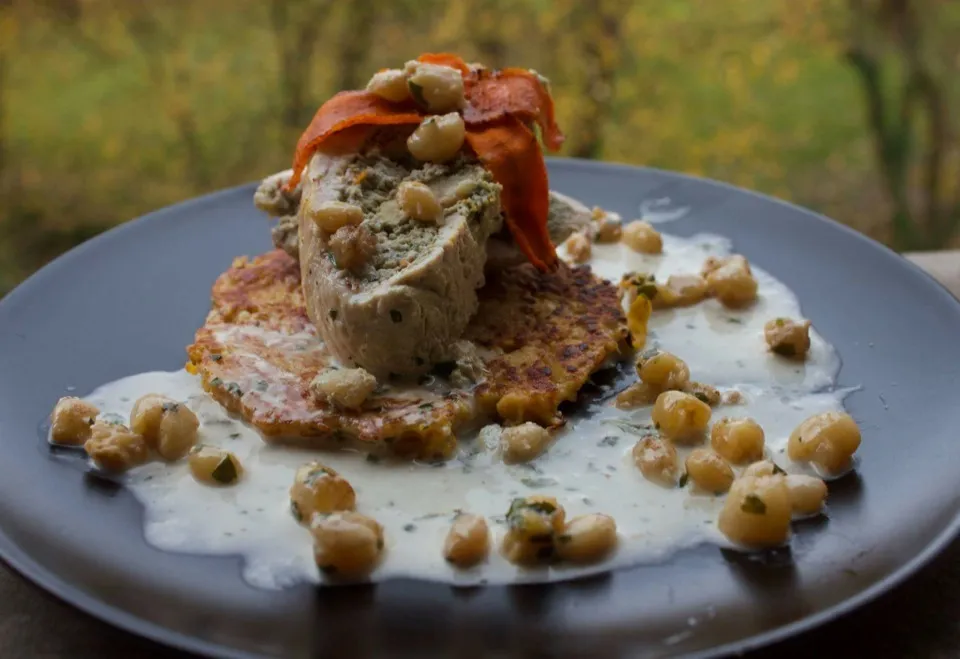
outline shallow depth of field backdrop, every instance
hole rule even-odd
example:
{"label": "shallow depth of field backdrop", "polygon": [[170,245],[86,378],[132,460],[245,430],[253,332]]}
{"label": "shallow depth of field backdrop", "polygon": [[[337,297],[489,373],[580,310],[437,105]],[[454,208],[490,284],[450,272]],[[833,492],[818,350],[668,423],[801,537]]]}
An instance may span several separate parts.
{"label": "shallow depth of field backdrop", "polygon": [[375,69],[398,65],[424,51],[452,50],[491,66],[533,67],[551,78],[561,124],[567,134],[566,155],[650,165],[728,181],[809,206],[899,249],[928,249],[960,244],[960,0],[222,0],[0,0],[0,296],[55,255],[104,229],[161,206],[227,186],[244,183],[289,166],[293,144],[319,104],[337,89],[362,86]]}

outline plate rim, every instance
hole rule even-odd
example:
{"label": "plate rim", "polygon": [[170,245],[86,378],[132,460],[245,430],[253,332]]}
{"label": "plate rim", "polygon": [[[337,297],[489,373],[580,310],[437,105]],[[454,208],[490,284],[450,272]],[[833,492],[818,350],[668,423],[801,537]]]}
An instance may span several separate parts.
{"label": "plate rim", "polygon": [[[268,656],[233,648],[173,630],[161,624],[146,620],[84,592],[34,560],[0,527],[0,560],[19,578],[37,587],[47,596],[52,597],[112,627],[170,648],[225,659],[261,659]],[[788,639],[843,617],[893,591],[919,572],[960,536],[960,510],[956,510],[948,524],[919,552],[885,576],[858,593],[817,612],[781,626],[731,642],[682,655],[694,659],[702,659],[754,651]],[[945,303],[960,308],[960,301],[947,287],[925,270],[889,247],[821,213],[782,199],[713,179],[653,167],[632,165],[625,163],[562,157],[546,157],[547,164],[557,168],[616,171],[631,175],[647,172],[720,188],[786,207],[840,230],[849,236],[893,256],[914,273],[919,273],[939,291]],[[242,191],[256,189],[257,180],[189,198],[130,219],[80,244],[55,258],[21,282],[0,300],[0,308],[17,303],[31,285],[53,273],[104,240],[110,240],[170,212],[190,210]]]}

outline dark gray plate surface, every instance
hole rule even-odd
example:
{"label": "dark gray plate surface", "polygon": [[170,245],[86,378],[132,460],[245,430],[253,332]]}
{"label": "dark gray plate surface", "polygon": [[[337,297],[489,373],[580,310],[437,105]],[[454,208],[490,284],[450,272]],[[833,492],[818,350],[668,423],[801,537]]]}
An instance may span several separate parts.
{"label": "dark gray plate surface", "polygon": [[535,650],[543,655],[665,656],[745,650],[830,619],[893,586],[924,563],[956,534],[960,499],[960,410],[956,397],[960,357],[960,304],[923,273],[893,253],[847,229],[801,209],[715,183],[652,170],[562,160],[550,162],[551,187],[632,218],[643,200],[665,197],[691,211],[666,230],[685,235],[707,230],[725,235],[755,264],[772,272],[799,294],[805,314],[842,355],[841,385],[863,385],[846,403],[865,434],[859,472],[832,485],[829,520],[801,524],[790,551],[750,558],[706,546],[682,553],[668,562],[561,585],[463,590],[413,581],[393,581],[379,586],[318,591],[307,586],[276,593],[253,590],[239,578],[239,559],[166,554],[147,547],[142,537],[140,507],[129,493],[86,477],[74,462],[55,459],[37,435],[56,398],[73,391],[82,394],[107,381],[145,370],[174,370],[184,365],[186,347],[209,307],[209,286],[237,255],[259,253],[269,248],[265,219],[251,206],[252,185],[230,190],[159,211],[92,240],[49,265],[0,302],[0,553],[9,564],[43,587],[93,615],[163,643],[219,656],[325,656],[336,649],[352,655],[434,656]]}

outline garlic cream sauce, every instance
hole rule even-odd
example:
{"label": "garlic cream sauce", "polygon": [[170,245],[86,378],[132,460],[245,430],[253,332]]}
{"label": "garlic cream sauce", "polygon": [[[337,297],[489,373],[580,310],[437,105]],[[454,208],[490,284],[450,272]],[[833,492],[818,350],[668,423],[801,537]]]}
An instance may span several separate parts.
{"label": "garlic cream sauce", "polygon": [[[696,492],[690,486],[669,489],[645,480],[631,460],[631,450],[638,438],[632,425],[650,423],[650,406],[627,411],[615,408],[609,398],[572,418],[543,455],[527,465],[504,465],[497,454],[497,433],[491,427],[461,439],[456,458],[440,465],[405,462],[347,451],[323,452],[267,445],[256,431],[228,414],[201,389],[199,378],[183,371],[138,374],[104,385],[85,398],[105,412],[128,418],[134,400],[147,393],[160,393],[188,403],[201,419],[200,442],[231,450],[243,464],[245,475],[235,487],[213,488],[194,481],[185,460],[175,464],[151,463],[127,474],[127,483],[145,508],[145,538],[153,546],[168,551],[243,556],[243,578],[256,588],[277,589],[303,581],[323,582],[313,559],[311,535],[290,514],[288,492],[298,465],[317,459],[340,472],[356,490],[358,511],[377,519],[384,527],[386,547],[381,564],[371,576],[372,581],[401,576],[461,584],[553,581],[640,563],[661,561],[682,548],[705,542],[727,544],[715,525],[724,498]],[[778,316],[802,318],[799,302],[787,287],[755,266],[759,289],[758,303],[744,311],[730,311],[711,299],[692,307],[654,312],[647,345],[672,352],[688,363],[692,380],[743,393],[743,403],[715,407],[711,418],[752,416],[765,429],[767,454],[789,473],[809,473],[808,467],[791,464],[785,453],[786,438],[797,425],[812,414],[841,409],[844,392],[833,387],[840,363],[834,349],[813,330],[811,351],[806,362],[793,362],[768,353],[763,338],[763,323]],[[555,496],[566,509],[567,519],[589,512],[602,512],[616,519],[620,546],[606,561],[586,568],[560,565],[524,570],[507,563],[496,550],[506,529],[504,516],[512,499],[533,494]],[[673,273],[698,273],[706,257],[730,254],[729,240],[711,234],[684,238],[665,235],[663,255],[638,255],[623,244],[594,245],[591,265],[596,273],[616,283],[626,271],[649,272],[661,281]],[[442,558],[443,541],[453,519],[460,510],[486,516],[493,536],[491,555],[484,564],[469,570],[454,569]],[[691,449],[678,446],[681,462]]]}

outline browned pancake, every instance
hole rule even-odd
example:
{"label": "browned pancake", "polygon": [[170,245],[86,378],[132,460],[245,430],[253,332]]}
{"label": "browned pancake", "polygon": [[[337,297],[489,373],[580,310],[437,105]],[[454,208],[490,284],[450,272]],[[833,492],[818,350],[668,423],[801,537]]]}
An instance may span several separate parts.
{"label": "browned pancake", "polygon": [[213,284],[212,309],[189,349],[190,369],[200,374],[205,388],[219,403],[257,427],[267,438],[318,446],[351,439],[388,445],[397,454],[423,458],[443,458],[455,449],[455,429],[480,416],[497,415],[509,422],[534,421],[547,425],[561,422],[557,408],[564,400],[573,400],[590,375],[619,351],[627,332],[615,287],[592,276],[588,269],[562,266],[554,273],[543,275],[527,264],[496,274],[480,292],[480,308],[464,337],[484,347],[489,376],[472,391],[448,387],[438,378],[411,389],[385,383],[357,413],[337,410],[313,399],[308,384],[332,363],[306,314],[298,264],[280,249],[252,259],[240,258]]}

